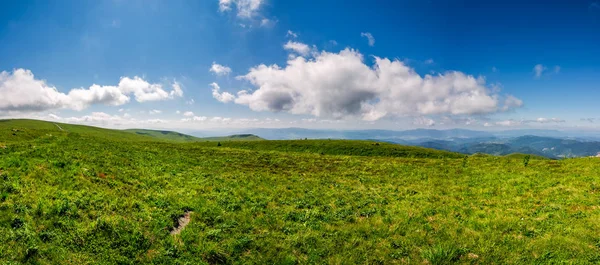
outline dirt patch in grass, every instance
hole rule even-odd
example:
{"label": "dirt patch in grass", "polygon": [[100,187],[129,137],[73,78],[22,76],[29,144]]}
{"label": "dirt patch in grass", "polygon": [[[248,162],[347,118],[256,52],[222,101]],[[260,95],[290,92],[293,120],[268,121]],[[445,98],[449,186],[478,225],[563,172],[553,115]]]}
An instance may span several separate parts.
{"label": "dirt patch in grass", "polygon": [[170,233],[171,235],[175,235],[180,234],[180,233],[189,223],[191,219],[191,211],[186,211],[183,216],[178,219],[178,225],[172,229]]}

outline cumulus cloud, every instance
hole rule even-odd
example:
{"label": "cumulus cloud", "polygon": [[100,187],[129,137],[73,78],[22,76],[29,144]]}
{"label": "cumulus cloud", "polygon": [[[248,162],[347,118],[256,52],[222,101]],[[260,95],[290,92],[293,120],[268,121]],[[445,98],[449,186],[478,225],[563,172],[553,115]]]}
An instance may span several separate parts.
{"label": "cumulus cloud", "polygon": [[187,117],[191,117],[194,116],[194,113],[190,111],[186,111],[188,112],[184,112],[183,115]]}
{"label": "cumulus cloud", "polygon": [[442,74],[421,76],[401,61],[375,57],[373,66],[365,65],[363,56],[358,51],[346,48],[338,53],[322,52],[315,52],[310,59],[299,57],[289,59],[285,67],[261,65],[251,68],[247,74],[237,78],[248,81],[257,88],[252,92],[244,90],[238,92],[234,102],[244,105],[255,111],[289,112],[295,114],[309,114],[319,117],[332,117],[336,119],[348,117],[359,117],[365,120],[377,120],[386,116],[415,116],[445,114],[459,115],[484,114],[507,110],[522,105],[522,101],[512,96],[502,96],[486,87],[484,78],[478,78],[456,71],[450,71]]}
{"label": "cumulus cloud", "polygon": [[163,112],[160,110],[153,109],[155,110],[150,110],[148,113],[152,115],[156,114],[160,114]]}
{"label": "cumulus cloud", "polygon": [[209,85],[212,87],[212,96],[219,101],[223,103],[227,103],[233,101],[235,98],[235,96],[228,92],[220,92],[220,86],[216,83],[214,82]]}
{"label": "cumulus cloud", "polygon": [[92,112],[91,114],[78,117],[71,117],[63,118],[53,114],[48,115],[52,120],[57,120],[69,123],[105,123],[109,122],[114,123],[119,123],[124,122],[129,120],[128,118],[121,116],[116,115],[112,115],[102,112]]}
{"label": "cumulus cloud", "polygon": [[218,76],[222,76],[230,74],[232,70],[229,67],[218,64],[215,62],[214,61],[209,71],[212,72]]}
{"label": "cumulus cloud", "polygon": [[55,87],[48,84],[43,80],[36,79],[34,75],[30,70],[22,69],[16,69],[12,72],[4,71],[0,73],[0,111],[13,111],[24,112],[41,111],[53,109],[65,109],[82,110],[94,104],[101,104],[115,106],[126,104],[130,101],[132,94],[136,101],[140,102],[164,100],[182,96],[183,93],[178,82],[172,84],[173,90],[169,92],[165,91],[161,84],[152,84],[136,76],[132,78],[126,77],[122,77],[117,86],[102,86],[94,84],[88,88],[76,88],[71,90],[66,94],[61,92]]}
{"label": "cumulus cloud", "polygon": [[371,33],[367,32],[363,32],[362,34],[361,32],[361,37],[366,37],[368,41],[369,46],[374,46],[375,42],[375,39]]}
{"label": "cumulus cloud", "polygon": [[507,95],[505,98],[503,107],[502,108],[503,111],[506,111],[512,109],[518,108],[522,106],[523,106],[523,101],[511,95]]}
{"label": "cumulus cloud", "polygon": [[233,7],[237,8],[237,16],[243,18],[249,18],[255,15],[264,1],[265,0],[219,0],[219,11],[224,12],[231,11]]}
{"label": "cumulus cloud", "polygon": [[282,47],[286,50],[295,52],[303,56],[306,56],[310,54],[311,48],[307,45],[303,43],[291,41],[289,41]]}

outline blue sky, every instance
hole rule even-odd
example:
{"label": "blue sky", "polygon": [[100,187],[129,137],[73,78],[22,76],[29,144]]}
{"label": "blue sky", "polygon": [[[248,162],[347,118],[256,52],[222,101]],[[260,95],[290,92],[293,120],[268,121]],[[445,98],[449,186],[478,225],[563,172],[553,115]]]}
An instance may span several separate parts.
{"label": "blue sky", "polygon": [[264,0],[148,1],[107,0],[103,1],[10,1],[0,11],[0,106],[0,116],[36,118],[117,127],[181,128],[188,129],[255,127],[365,128],[406,129],[418,127],[488,129],[526,128],[596,128],[600,120],[598,100],[600,96],[600,3],[592,1],[529,1],[387,1],[286,1]]}

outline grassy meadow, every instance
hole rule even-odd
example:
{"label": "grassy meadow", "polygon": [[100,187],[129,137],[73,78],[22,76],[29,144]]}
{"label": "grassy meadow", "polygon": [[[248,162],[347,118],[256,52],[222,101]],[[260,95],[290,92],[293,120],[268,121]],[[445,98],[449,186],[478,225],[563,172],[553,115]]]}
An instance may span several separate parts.
{"label": "grassy meadow", "polygon": [[[0,120],[0,264],[456,264],[579,264],[600,263],[600,160],[596,158],[552,160],[520,155],[501,157],[485,155],[465,155],[429,149],[363,141],[322,140],[206,142],[164,138],[132,132],[28,120]],[[189,224],[178,234],[170,234],[183,215],[190,215]]]}

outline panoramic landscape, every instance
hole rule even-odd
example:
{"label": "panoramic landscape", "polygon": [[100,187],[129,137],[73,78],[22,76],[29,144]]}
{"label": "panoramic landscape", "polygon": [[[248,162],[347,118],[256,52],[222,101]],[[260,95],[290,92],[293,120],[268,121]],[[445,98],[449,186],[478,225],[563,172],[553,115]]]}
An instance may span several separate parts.
{"label": "panoramic landscape", "polygon": [[9,1],[0,12],[0,264],[600,264],[600,111],[596,102],[600,95],[600,2],[589,1],[553,1],[542,4],[531,1],[347,1],[342,5],[336,1],[222,0],[199,1],[117,0],[83,1]]}

